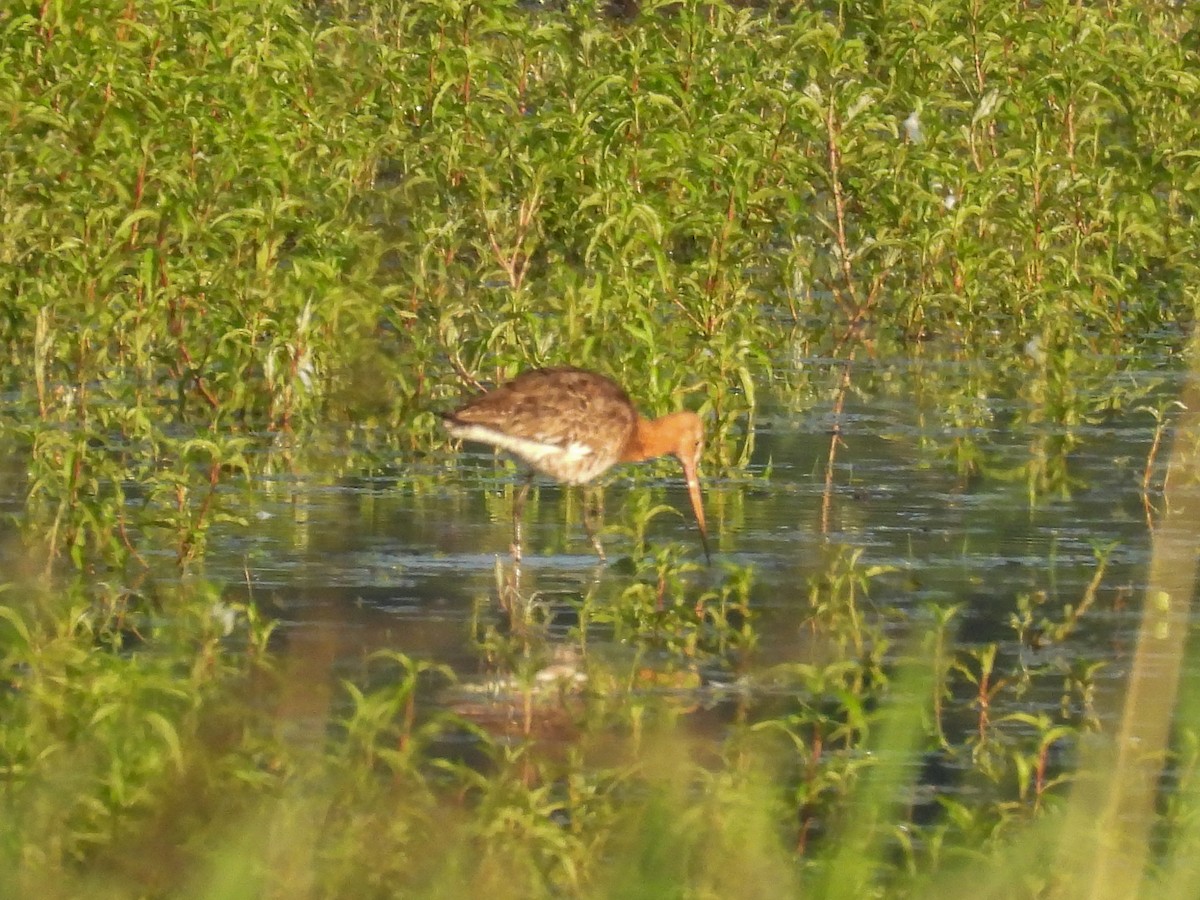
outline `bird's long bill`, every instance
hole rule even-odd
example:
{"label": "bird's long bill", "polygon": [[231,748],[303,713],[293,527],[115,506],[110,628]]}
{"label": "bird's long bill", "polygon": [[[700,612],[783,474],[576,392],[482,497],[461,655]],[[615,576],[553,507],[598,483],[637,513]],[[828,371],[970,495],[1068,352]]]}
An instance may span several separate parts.
{"label": "bird's long bill", "polygon": [[711,563],[711,555],[707,535],[706,523],[702,499],[697,463],[684,460],[683,465],[685,477],[693,510],[697,523],[706,560]]}

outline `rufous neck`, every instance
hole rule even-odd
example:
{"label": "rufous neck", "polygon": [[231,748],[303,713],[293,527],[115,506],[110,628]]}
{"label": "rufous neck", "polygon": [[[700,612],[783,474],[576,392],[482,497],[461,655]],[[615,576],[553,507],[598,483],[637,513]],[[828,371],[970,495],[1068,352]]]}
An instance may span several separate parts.
{"label": "rufous neck", "polygon": [[634,430],[621,455],[621,462],[636,462],[670,454],[676,452],[679,438],[674,420],[680,414],[673,414],[657,419],[650,420],[640,416],[636,421]]}

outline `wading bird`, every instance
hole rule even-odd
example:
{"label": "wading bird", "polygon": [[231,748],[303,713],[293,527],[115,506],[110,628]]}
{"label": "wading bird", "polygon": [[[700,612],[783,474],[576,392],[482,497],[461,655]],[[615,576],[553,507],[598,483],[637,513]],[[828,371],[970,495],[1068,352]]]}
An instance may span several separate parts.
{"label": "wading bird", "polygon": [[[528,370],[505,384],[479,396],[441,417],[448,431],[455,438],[492,445],[513,455],[534,470],[566,484],[583,485],[592,481],[618,463],[639,461],[671,454],[681,461],[706,560],[709,552],[698,470],[703,444],[703,426],[697,414],[685,410],[652,420],[641,417],[625,391],[608,377],[573,367]],[[520,559],[520,517],[532,478],[531,473],[514,502],[514,558]],[[599,556],[604,559],[604,551],[591,526],[585,502],[585,526]]]}

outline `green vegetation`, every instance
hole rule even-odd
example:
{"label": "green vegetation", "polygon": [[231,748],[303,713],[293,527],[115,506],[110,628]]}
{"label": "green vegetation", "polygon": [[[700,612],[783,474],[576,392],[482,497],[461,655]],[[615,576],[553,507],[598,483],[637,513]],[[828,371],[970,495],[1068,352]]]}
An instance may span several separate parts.
{"label": "green vegetation", "polygon": [[[1200,295],[1200,33],[1187,4],[920,2],[781,4],[645,3],[625,17],[594,4],[237,0],[11,2],[0,9],[0,456],[3,557],[17,561],[0,586],[0,888],[4,896],[961,896],[1196,896],[1196,680],[1182,666],[1195,563],[1198,397],[1169,397],[1138,359],[1142,348],[1167,346],[1184,361]],[[504,722],[480,722],[474,688],[434,663],[382,652],[351,674],[287,644],[255,603],[232,602],[204,573],[213,534],[253,514],[255,485],[281,472],[325,482],[385,471],[415,495],[451,478],[433,413],[468,389],[532,365],[571,361],[623,377],[649,412],[694,407],[710,422],[708,470],[741,479],[767,401],[795,409],[900,390],[924,437],[921,460],[967,478],[1008,479],[1031,507],[1072,491],[1081,426],[1141,406],[1152,448],[1135,466],[1157,542],[1130,703],[1111,740],[1093,704],[1097,664],[1074,659],[1065,671],[955,642],[956,598],[930,608],[923,638],[903,646],[868,596],[885,571],[856,548],[830,546],[820,573],[795,588],[808,613],[805,657],[750,666],[761,635],[751,568],[726,563],[707,576],[645,530],[662,506],[633,505],[619,525],[638,552],[573,610],[586,688],[538,680],[563,630],[545,604],[518,596],[502,619],[480,612],[473,635]],[[998,615],[1021,643],[1067,644],[1087,618],[1112,548],[1097,547],[1097,580],[1062,610],[1028,596]],[[922,766],[961,766],[978,796],[922,798]],[[1016,451],[989,438],[994,396],[1021,400],[1001,425],[1034,436]],[[686,721],[697,706],[726,710],[719,735],[696,736]],[[596,634],[614,636],[627,655],[589,651]],[[1016,701],[1059,695],[1057,714]],[[1164,759],[1173,791],[1154,805]],[[737,517],[733,490],[714,522]]]}

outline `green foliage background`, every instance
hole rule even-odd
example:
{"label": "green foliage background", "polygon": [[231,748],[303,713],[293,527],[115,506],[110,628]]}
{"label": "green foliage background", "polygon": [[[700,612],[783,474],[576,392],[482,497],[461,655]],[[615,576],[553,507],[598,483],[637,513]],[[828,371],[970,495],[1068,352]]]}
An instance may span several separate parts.
{"label": "green foliage background", "polygon": [[[0,16],[0,438],[26,503],[18,521],[33,573],[58,568],[73,584],[4,608],[7,719],[24,729],[5,738],[8,783],[34,785],[63,757],[98,779],[55,789],[82,796],[54,844],[50,819],[14,800],[33,827],[7,836],[7,856],[36,875],[115,843],[123,821],[159,807],[171,771],[220,784],[225,765],[256,791],[280,770],[245,710],[222,708],[238,747],[197,737],[215,686],[251,676],[270,627],[256,620],[233,657],[220,641],[222,613],[202,588],[177,600],[195,614],[167,627],[131,679],[121,657],[129,614],[155,592],[99,586],[167,558],[185,566],[203,560],[206,533],[225,515],[221,487],[277,467],[355,471],[434,446],[433,410],[459,396],[464,382],[494,380],[528,365],[568,361],[611,371],[656,412],[687,403],[713,421],[712,463],[736,468],[765,375],[795,354],[839,359],[904,353],[921,341],[950,356],[1000,357],[1035,348],[1041,413],[1068,426],[1079,409],[1071,386],[1089,353],[1131,361],[1147,341],[1181,345],[1196,313],[1200,235],[1200,33],[1187,3],[854,2],[801,4],[647,3],[623,18],[587,2],[537,8],[511,3],[59,0],[5,4]],[[588,883],[565,862],[600,852],[580,830],[545,829],[529,872],[553,870],[559,890]],[[984,390],[1011,390],[1025,375],[1000,385],[949,385],[938,405],[960,411]],[[324,875],[330,893],[353,868],[349,850]],[[192,672],[187,686],[163,687],[180,664]],[[100,728],[95,757],[71,748]],[[411,822],[434,807],[419,791]],[[214,754],[188,761],[190,742]]]}
{"label": "green foliage background", "polygon": [[1087,345],[1120,355],[1194,314],[1197,199],[1196,32],[1173,4],[852,3],[759,9],[710,4],[646,4],[632,20],[611,19],[590,3],[539,12],[504,3],[128,3],[16,5],[1,14],[0,94],[6,126],[0,138],[0,382],[16,399],[4,409],[32,460],[31,506],[50,551],[118,560],[146,537],[115,540],[105,525],[129,515],[117,473],[132,469],[149,491],[144,522],[166,523],[183,557],[203,538],[209,482],[247,465],[245,435],[340,422],[385,430],[409,450],[432,440],[431,407],[460,391],[460,377],[489,380],[525,365],[569,360],[612,370],[658,410],[680,391],[715,418],[715,457],[736,463],[728,436],[755,403],[753,382],[793,340],[836,356],[938,335],[969,354],[1005,353],[1033,338],[1050,350]]}

